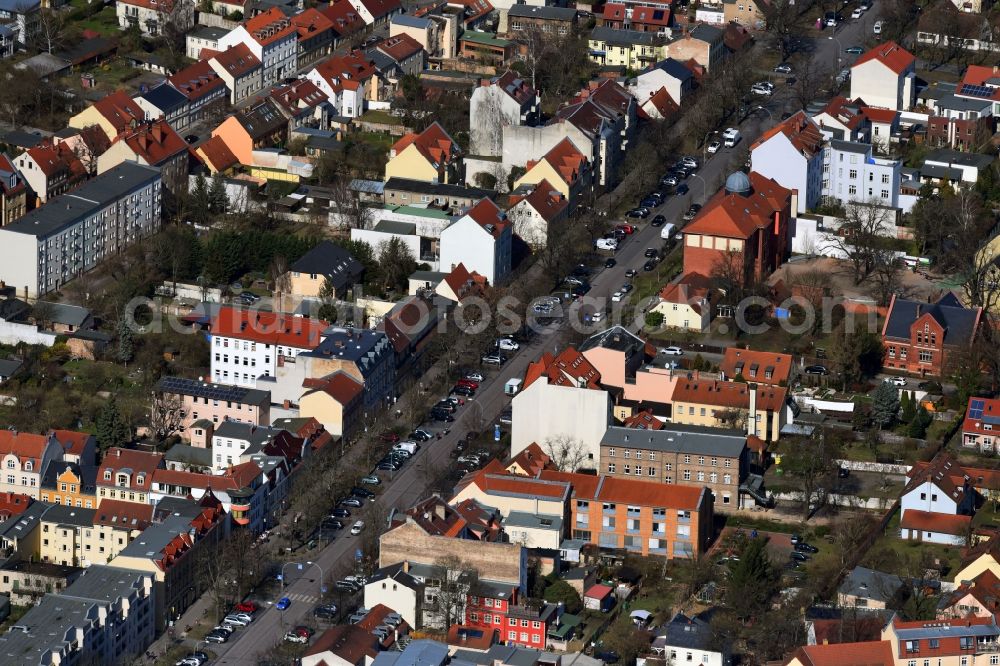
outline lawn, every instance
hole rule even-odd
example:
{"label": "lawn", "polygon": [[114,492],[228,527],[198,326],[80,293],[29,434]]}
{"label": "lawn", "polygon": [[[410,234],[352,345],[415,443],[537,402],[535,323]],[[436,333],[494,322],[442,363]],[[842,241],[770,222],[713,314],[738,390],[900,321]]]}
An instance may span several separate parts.
{"label": "lawn", "polygon": [[398,117],[391,114],[385,111],[379,110],[367,110],[359,119],[359,121],[377,123],[387,125],[403,125],[402,120]]}
{"label": "lawn", "polygon": [[[934,562],[936,567],[940,569],[943,579],[961,565],[963,548],[956,546],[951,546],[904,540],[899,537],[900,514],[897,510],[887,525],[883,536],[876,540],[861,561],[861,565],[883,570],[898,569],[890,573],[907,574],[909,569],[920,568],[906,565],[925,562]],[[886,551],[890,551],[894,556],[896,567],[886,566]]]}
{"label": "lawn", "polygon": [[388,151],[397,138],[381,132],[357,132],[350,134],[351,138],[367,143],[375,147]]}
{"label": "lawn", "polygon": [[87,29],[97,32],[104,36],[114,36],[120,33],[116,11],[114,6],[108,6],[96,14],[88,18],[75,21],[74,26],[78,27],[82,30]]}

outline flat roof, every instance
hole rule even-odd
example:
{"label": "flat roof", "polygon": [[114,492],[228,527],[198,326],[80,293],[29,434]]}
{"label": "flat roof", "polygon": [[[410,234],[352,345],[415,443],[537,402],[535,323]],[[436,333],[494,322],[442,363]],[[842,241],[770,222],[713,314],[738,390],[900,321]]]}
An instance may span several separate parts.
{"label": "flat roof", "polygon": [[675,424],[669,424],[659,430],[648,430],[615,426],[609,427],[601,441],[601,447],[614,447],[645,449],[733,458],[739,458],[746,446],[746,435],[741,430],[712,428],[703,426],[691,426]]}

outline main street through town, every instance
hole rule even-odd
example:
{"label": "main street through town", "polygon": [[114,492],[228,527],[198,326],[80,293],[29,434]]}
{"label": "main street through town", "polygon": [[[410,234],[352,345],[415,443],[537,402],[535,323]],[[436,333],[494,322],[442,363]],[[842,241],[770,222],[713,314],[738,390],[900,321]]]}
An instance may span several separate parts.
{"label": "main street through town", "polygon": [[[544,351],[557,351],[568,328],[568,317],[544,327],[497,371],[489,373],[476,396],[460,407],[449,433],[428,442],[385,486],[378,500],[384,509],[403,510],[424,496],[430,470],[451,464],[451,453],[459,436],[477,425],[494,423],[510,399],[503,390],[508,379],[523,376],[528,364]],[[350,536],[346,528],[307,565],[306,560],[285,566],[286,586],[281,594],[291,599],[291,605],[286,611],[277,611],[272,602],[260,611],[250,627],[238,631],[228,644],[210,647],[219,655],[218,664],[240,666],[254,662],[255,657],[273,647],[289,628],[311,618],[311,610],[322,599],[321,586],[348,572],[354,564],[361,538]],[[713,156],[709,154],[696,175],[687,180],[691,196],[668,198],[650,217],[661,214],[670,222],[683,226],[681,216],[691,202],[703,203],[713,192],[706,190],[706,183],[721,184],[730,171],[737,167],[736,159],[765,129],[777,122],[783,112],[793,111],[794,102],[788,90],[777,81],[775,95],[756,104],[767,110],[753,111],[741,125],[742,143],[733,148],[723,148]],[[624,272],[631,268],[641,270],[646,247],[661,247],[660,230],[644,221],[637,232],[627,237],[615,254],[617,265],[594,274],[588,298],[611,300],[609,296],[629,281]],[[859,21],[849,22],[836,30],[828,29],[815,35],[811,56],[817,66],[832,74],[848,65],[850,56],[842,52],[851,45],[864,44],[877,12],[876,8]],[[384,525],[367,524],[365,530],[384,529]]]}

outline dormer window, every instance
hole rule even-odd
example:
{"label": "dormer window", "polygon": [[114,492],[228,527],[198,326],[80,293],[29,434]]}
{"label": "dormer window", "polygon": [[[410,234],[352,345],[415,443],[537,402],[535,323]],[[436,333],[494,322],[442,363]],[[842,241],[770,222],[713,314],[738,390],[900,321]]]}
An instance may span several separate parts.
{"label": "dormer window", "polygon": [[136,478],[136,485],[143,485],[145,480],[145,475],[143,474],[139,474]]}
{"label": "dormer window", "polygon": [[30,471],[33,469],[33,465],[31,461],[27,461],[25,464],[25,469],[26,471]]}
{"label": "dormer window", "polygon": [[10,469],[15,469],[16,465],[14,461],[12,460],[8,460],[7,464],[7,468]]}
{"label": "dormer window", "polygon": [[117,480],[116,485],[123,487],[127,487],[129,483],[129,476],[126,474],[117,474]]}

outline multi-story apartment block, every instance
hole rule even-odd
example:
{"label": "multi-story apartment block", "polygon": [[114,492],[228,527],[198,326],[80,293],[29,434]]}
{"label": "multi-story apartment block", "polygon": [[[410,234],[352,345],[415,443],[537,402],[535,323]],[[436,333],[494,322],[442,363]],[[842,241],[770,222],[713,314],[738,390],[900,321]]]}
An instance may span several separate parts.
{"label": "multi-story apartment block", "polygon": [[152,504],[142,504],[117,500],[103,499],[94,514],[91,528],[83,530],[83,547],[80,565],[84,567],[109,562],[145,530],[152,523],[154,507]]}
{"label": "multi-story apartment block", "polygon": [[194,3],[189,0],[125,0],[116,4],[116,11],[119,25],[122,30],[127,30],[131,28],[138,28],[143,35],[155,37],[161,34],[168,22],[174,26],[182,34],[192,27],[194,23]]}
{"label": "multi-story apartment block", "polygon": [[104,498],[145,504],[149,502],[149,492],[152,485],[153,471],[163,466],[163,455],[159,454],[115,447],[107,451],[99,466],[96,482],[98,496],[103,502]]}
{"label": "multi-story apartment block", "polygon": [[259,452],[262,447],[284,431],[279,429],[267,427],[260,427],[253,424],[230,421],[225,421],[215,430],[212,440],[212,464],[213,472],[219,473],[232,466],[240,463],[242,457],[252,451]]}
{"label": "multi-story apartment block", "polygon": [[22,664],[69,664],[90,663],[113,664],[142,654],[155,638],[156,628],[154,623],[155,597],[153,578],[149,573],[108,566],[93,566],[59,594],[46,594],[38,604],[17,621],[17,628],[0,635],[0,653],[17,656],[15,662]]}
{"label": "multi-story apartment block", "polygon": [[283,78],[294,75],[297,69],[298,31],[291,21],[277,6],[265,11],[246,21],[219,40],[219,47],[224,50],[241,43],[245,45],[262,64],[262,87],[269,88],[279,83]]}
{"label": "multi-story apartment block", "polygon": [[68,123],[69,127],[84,130],[89,127],[96,126],[100,128],[109,142],[115,138],[118,134],[146,120],[146,115],[142,107],[125,92],[121,90],[108,94],[69,119]]}
{"label": "multi-story apartment block", "polygon": [[41,501],[68,506],[90,509],[96,508],[98,504],[95,485],[96,467],[92,465],[82,466],[76,463],[64,460],[60,461],[56,460],[51,462],[47,467],[41,483],[40,496]]}
{"label": "multi-story apartment block", "polygon": [[1000,449],[1000,399],[989,399],[977,397],[972,397],[969,401],[965,418],[962,427],[962,445],[971,448],[977,448],[984,453],[992,453]]}
{"label": "multi-story apartment block", "polygon": [[195,422],[202,420],[210,421],[216,428],[221,423],[228,421],[240,422],[255,425],[268,425],[270,421],[270,393],[256,389],[211,383],[177,377],[163,377],[155,388],[158,398],[154,401],[153,409],[179,410],[179,419],[173,419],[174,429],[170,434],[179,434],[183,439],[191,440],[190,430]]}
{"label": "multi-story apartment block", "polygon": [[923,620],[905,621],[895,614],[882,630],[880,639],[889,643],[895,666],[910,666],[914,664],[932,663],[936,666],[966,666],[993,663],[1000,654],[1000,630],[994,617],[971,617],[929,621]]}
{"label": "multi-story apartment block", "polygon": [[40,556],[42,562],[48,562],[66,566],[81,566],[83,559],[84,532],[92,529],[95,510],[58,505],[50,507],[41,518]]}
{"label": "multi-story apartment block", "polygon": [[13,492],[26,494],[35,499],[39,499],[39,491],[44,473],[49,464],[61,458],[63,451],[55,440],[47,436],[0,429],[0,486],[0,492]]}
{"label": "multi-story apartment block", "polygon": [[263,68],[259,59],[246,44],[239,43],[217,53],[208,61],[213,70],[225,81],[229,94],[229,103],[235,104],[251,97],[262,89],[262,76]]}
{"label": "multi-story apartment block", "polygon": [[180,70],[167,79],[170,85],[184,96],[186,103],[186,114],[183,120],[175,125],[178,130],[190,124],[209,119],[214,111],[224,107],[229,93],[226,83],[212,66],[208,60],[199,60],[193,64]]}
{"label": "multi-story apartment block", "polygon": [[723,510],[743,508],[744,503],[740,488],[748,472],[748,449],[746,445],[747,436],[742,431],[693,426],[674,425],[655,430],[612,426],[602,438],[600,472],[611,477],[631,478],[670,484],[693,485],[699,487],[707,486],[712,494],[715,506]]}
{"label": "multi-story apartment block", "polygon": [[0,230],[0,246],[7,248],[7,257],[0,267],[0,278],[33,298],[57,289],[77,276],[94,268],[107,257],[116,255],[130,245],[159,230],[161,218],[161,177],[158,169],[131,163],[123,163],[90,181],[73,192],[59,197]]}
{"label": "multi-story apartment block", "polygon": [[798,214],[817,207],[823,190],[824,138],[820,128],[805,112],[801,111],[762,134],[751,147],[751,164],[754,171],[798,192]]}
{"label": "multi-story apartment block", "polygon": [[708,380],[696,376],[689,379],[682,379],[677,382],[672,397],[672,421],[677,424],[701,426],[739,428],[763,441],[774,442],[779,440],[781,429],[787,421],[786,388],[777,386],[767,386],[743,382]]}
{"label": "multi-story apartment block", "polygon": [[301,317],[256,310],[249,310],[232,307],[222,307],[211,321],[212,341],[212,377],[215,382],[250,387],[254,387],[258,377],[274,377],[277,373],[277,368],[287,363],[293,364],[300,353],[316,349],[323,340],[327,326],[324,322]]}
{"label": "multi-story apartment block", "polygon": [[4,226],[12,222],[25,214],[27,202],[27,187],[24,180],[9,157],[0,154],[0,226]]}
{"label": "multi-story apartment block", "polygon": [[162,118],[140,124],[121,133],[112,142],[108,150],[99,157],[97,163],[98,174],[102,174],[120,165],[134,163],[158,169],[165,189],[173,195],[179,195],[187,192],[189,150],[188,145],[172,127]]}
{"label": "multi-story apartment block", "polygon": [[898,160],[874,156],[872,144],[835,140],[831,140],[823,154],[823,196],[838,200],[842,203],[862,202],[896,209],[899,205],[902,162]]}

